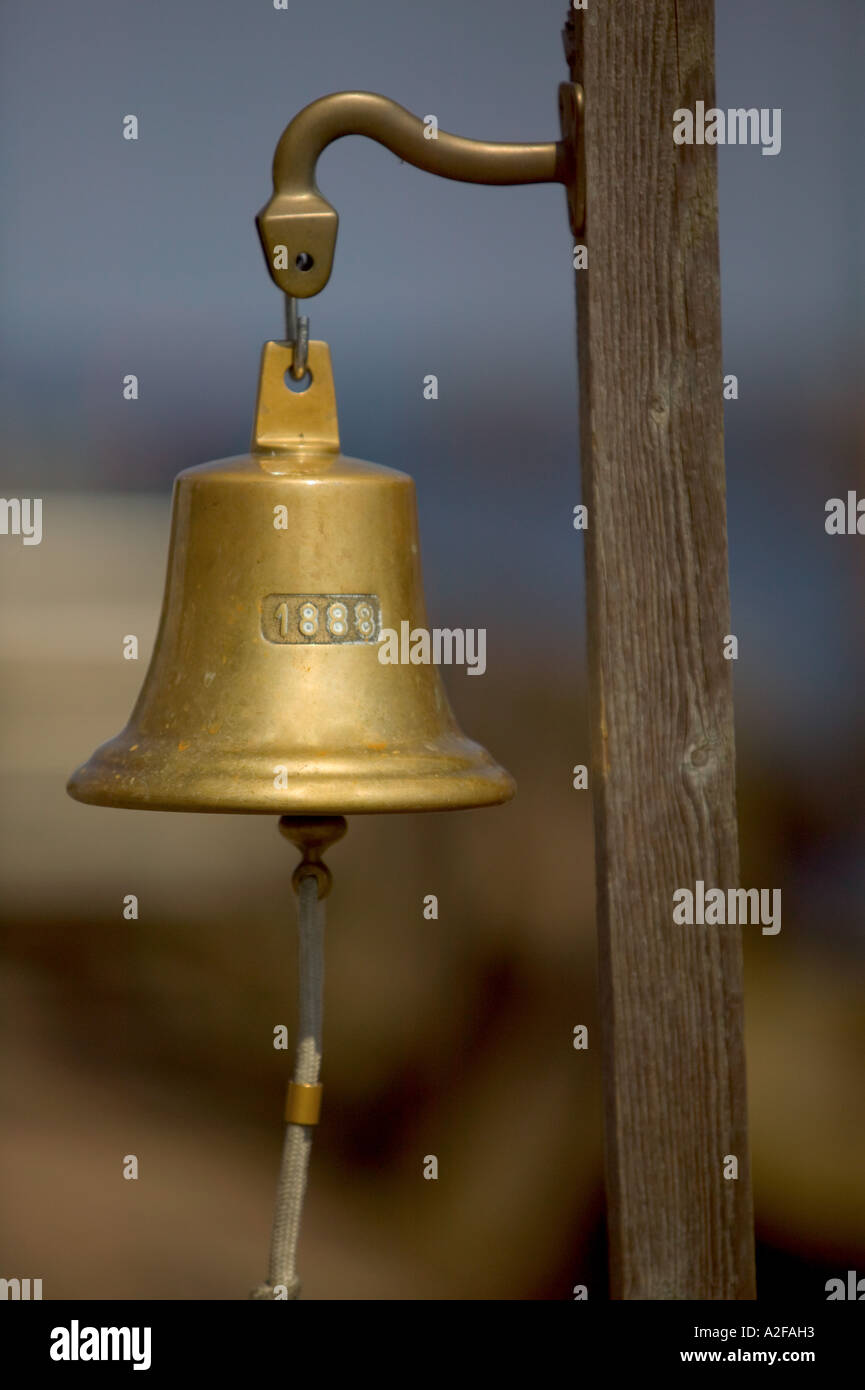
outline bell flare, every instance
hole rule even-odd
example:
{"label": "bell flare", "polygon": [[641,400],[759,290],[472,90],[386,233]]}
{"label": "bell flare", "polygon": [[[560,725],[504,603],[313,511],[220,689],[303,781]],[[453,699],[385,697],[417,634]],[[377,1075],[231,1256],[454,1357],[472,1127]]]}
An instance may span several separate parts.
{"label": "bell flare", "polygon": [[138,700],[125,730],[99,748],[68,780],[69,795],[88,804],[136,809],[311,815],[458,809],[500,804],[515,794],[514,781],[480,745],[463,735],[454,717],[436,665],[383,661],[382,632],[425,628],[414,484],[408,474],[317,450],[311,455],[263,460],[255,454],[190,468],[176,478],[165,595],[155,646]]}
{"label": "bell flare", "polygon": [[133,809],[322,816],[476,808],[504,803],[515,794],[515,782],[478,744],[458,734],[424,750],[391,750],[386,753],[351,748],[335,754],[289,752],[218,754],[205,744],[178,749],[153,741],[130,754],[131,731],[103,744],[69,780],[67,790],[74,799],[87,804]]}

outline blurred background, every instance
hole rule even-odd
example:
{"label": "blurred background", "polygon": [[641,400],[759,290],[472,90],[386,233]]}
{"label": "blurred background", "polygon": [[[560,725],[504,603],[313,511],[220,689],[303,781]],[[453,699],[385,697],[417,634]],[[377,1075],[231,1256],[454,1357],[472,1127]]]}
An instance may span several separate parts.
{"label": "blurred background", "polygon": [[[44,498],[43,544],[0,537],[0,916],[2,920],[0,1276],[43,1278],[45,1298],[243,1298],[265,1271],[288,1057],[271,1046],[275,1024],[295,1025],[293,854],[267,817],[124,814],[77,805],[64,795],[67,774],[126,721],[149,659],[161,599],[172,476],[182,467],[247,449],[261,341],[282,335],[282,305],[263,264],[252,218],[269,196],[272,149],[287,120],[311,99],[340,88],[375,89],[464,136],[514,141],[557,139],[556,85],[567,77],[560,38],[564,2],[414,5],[251,6],[243,0],[16,2],[2,11],[0,178],[6,192],[0,277],[4,495]],[[370,142],[349,137],[324,152],[318,180],[342,219],[332,282],[310,306],[312,334],[331,343],[344,450],[416,476],[430,624],[488,628],[486,679],[444,672],[458,719],[518,778],[518,799],[495,812],[357,819],[330,858],[324,1117],[316,1139],[299,1259],[305,1297],[335,1299],[570,1299],[575,1282],[606,1298],[590,794],[571,790],[571,767],[590,760],[585,699],[583,556],[570,516],[580,498],[570,237],[560,187],[485,189],[429,178]],[[865,486],[862,137],[865,12],[857,0],[726,0],[717,14],[717,104],[783,108],[782,153],[719,149],[725,372],[738,375],[739,399],[725,405],[743,884],[783,888],[781,936],[745,934],[749,1087],[761,1296],[824,1300],[824,1280],[865,1266],[865,1054],[863,541],[824,534],[825,500]],[[590,1051],[573,1051],[575,1024],[589,1025]],[[140,660],[122,660],[124,635],[139,636]],[[122,1180],[124,1155],[139,1156],[140,1180]],[[125,374],[139,376],[140,400],[122,400]],[[124,895],[139,896],[139,921],[122,919]],[[420,1176],[428,1153],[439,1156],[439,1182]],[[439,376],[439,400],[422,399],[425,374]],[[121,138],[128,113],[139,116],[138,142]],[[428,893],[439,895],[438,922],[421,915]]]}

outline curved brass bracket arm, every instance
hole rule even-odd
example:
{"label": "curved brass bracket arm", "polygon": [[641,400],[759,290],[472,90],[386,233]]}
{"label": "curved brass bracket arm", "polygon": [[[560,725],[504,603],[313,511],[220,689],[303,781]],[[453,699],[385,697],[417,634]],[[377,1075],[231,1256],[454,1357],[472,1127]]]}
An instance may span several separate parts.
{"label": "curved brass bracket arm", "polygon": [[521,144],[473,141],[441,131],[427,139],[425,123],[397,103],[371,92],[339,92],[316,100],[299,112],[286,128],[277,145],[273,163],[274,194],[256,220],[269,271],[277,286],[291,297],[306,298],[320,292],[330,278],[338,225],[338,213],[322,195],[314,182],[318,157],[332,141],[349,134],[365,135],[384,145],[400,158],[420,169],[454,180],[494,185],[559,182],[567,186],[572,228],[577,235],[583,220],[583,179],[581,170],[582,90],[577,84],[562,83],[558,91],[563,140],[557,143]]}

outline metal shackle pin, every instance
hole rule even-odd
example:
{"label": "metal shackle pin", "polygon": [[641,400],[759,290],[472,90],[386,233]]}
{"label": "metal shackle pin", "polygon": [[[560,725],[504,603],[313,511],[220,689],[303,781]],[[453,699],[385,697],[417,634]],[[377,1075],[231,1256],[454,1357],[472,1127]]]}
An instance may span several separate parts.
{"label": "metal shackle pin", "polygon": [[298,381],[302,380],[308,370],[309,316],[297,314],[297,299],[291,295],[285,295],[285,312],[286,330],[285,341],[292,345],[293,349],[292,363],[289,369],[293,378]]}

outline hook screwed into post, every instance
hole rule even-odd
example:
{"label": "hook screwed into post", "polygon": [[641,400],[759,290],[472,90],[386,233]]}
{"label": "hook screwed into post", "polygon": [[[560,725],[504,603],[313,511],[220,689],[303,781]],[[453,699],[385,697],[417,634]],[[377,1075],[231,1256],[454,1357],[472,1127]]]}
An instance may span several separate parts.
{"label": "hook screwed into post", "polygon": [[315,179],[317,158],[330,143],[343,136],[356,133],[374,139],[412,166],[453,180],[493,185],[559,182],[567,187],[573,228],[576,234],[583,177],[578,151],[583,119],[582,89],[575,83],[560,85],[560,117],[563,139],[558,143],[514,144],[469,140],[441,131],[431,140],[424,122],[405,108],[378,94],[360,91],[335,93],[312,102],[294,117],[279,140],[273,162],[274,194],[256,220],[270,275],[282,292],[293,297],[306,298],[320,292],[330,278],[338,226],[337,210],[318,191]]}
{"label": "hook screwed into post", "polygon": [[347,830],[347,822],[343,816],[318,816],[314,817],[292,816],[281,816],[279,823],[279,831],[300,850],[302,857],[292,876],[292,887],[298,893],[302,879],[308,876],[314,876],[318,884],[318,896],[321,900],[329,895],[332,884],[332,877],[329,869],[324,863],[321,856],[328,847],[343,837]]}

